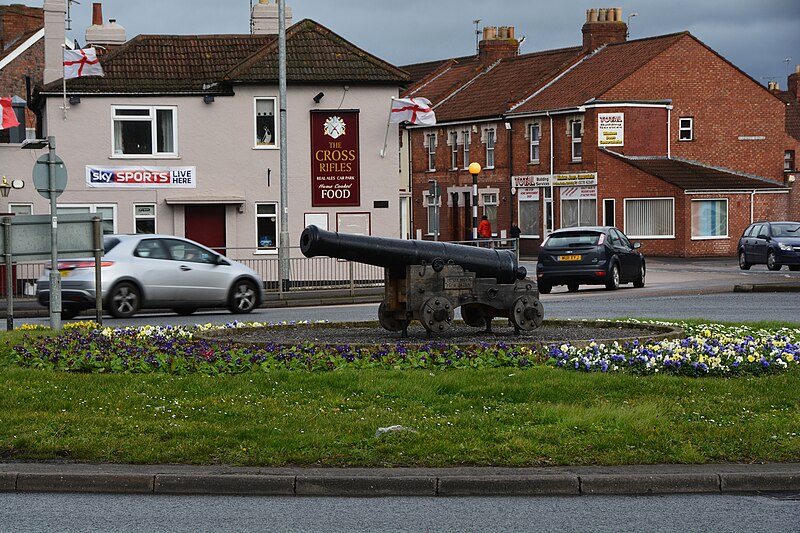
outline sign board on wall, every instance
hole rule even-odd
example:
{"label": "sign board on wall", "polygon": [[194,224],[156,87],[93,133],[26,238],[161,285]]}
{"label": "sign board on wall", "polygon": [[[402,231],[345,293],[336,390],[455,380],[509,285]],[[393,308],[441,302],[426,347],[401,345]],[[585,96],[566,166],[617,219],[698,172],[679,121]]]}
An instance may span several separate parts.
{"label": "sign board on wall", "polygon": [[574,187],[565,187],[560,190],[561,200],[589,199],[596,199],[597,189],[595,186],[576,186]]}
{"label": "sign board on wall", "polygon": [[312,206],[317,207],[346,206],[360,206],[360,200],[359,111],[332,110],[334,111],[311,111],[311,180]]}
{"label": "sign board on wall", "polygon": [[600,113],[598,116],[598,146],[604,147],[617,146],[624,146],[624,113]]}
{"label": "sign board on wall", "polygon": [[530,175],[512,176],[512,186],[517,188],[532,187],[541,187],[550,186],[551,182],[551,175],[548,174],[544,175]]}
{"label": "sign board on wall", "polygon": [[519,189],[517,192],[519,202],[520,201],[537,201],[540,199],[539,188],[535,188],[533,189]]}
{"label": "sign board on wall", "polygon": [[88,187],[127,188],[147,189],[152,188],[196,188],[196,167],[146,167],[142,166],[116,167],[91,166],[86,165],[86,183]]}
{"label": "sign board on wall", "polygon": [[597,185],[597,173],[587,173],[531,175],[512,176],[512,186],[518,188],[534,187],[567,186]]}

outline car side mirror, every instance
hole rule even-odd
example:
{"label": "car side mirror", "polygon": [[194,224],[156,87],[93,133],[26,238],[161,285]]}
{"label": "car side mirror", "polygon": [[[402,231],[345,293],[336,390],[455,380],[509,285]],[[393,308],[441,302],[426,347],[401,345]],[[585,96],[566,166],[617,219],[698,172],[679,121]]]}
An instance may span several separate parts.
{"label": "car side mirror", "polygon": [[633,249],[637,249],[641,247],[641,243],[639,242],[633,242],[632,245]]}

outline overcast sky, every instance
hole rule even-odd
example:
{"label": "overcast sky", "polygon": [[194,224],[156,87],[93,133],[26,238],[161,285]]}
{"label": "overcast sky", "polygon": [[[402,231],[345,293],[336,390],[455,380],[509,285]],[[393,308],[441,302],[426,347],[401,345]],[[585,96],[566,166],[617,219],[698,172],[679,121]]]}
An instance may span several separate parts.
{"label": "overcast sky", "polygon": [[[590,8],[622,7],[624,20],[630,20],[630,38],[635,39],[689,30],[697,38],[762,84],[774,79],[786,90],[786,77],[800,62],[800,2],[796,0],[629,0],[625,2],[603,2],[591,0],[406,0],[401,2],[385,0],[287,0],[285,4],[293,10],[293,21],[310,18],[378,57],[398,66],[413,63],[472,54],[475,49],[475,20],[480,18],[480,26],[514,26],[517,38],[525,37],[522,53],[580,45],[586,10]],[[251,0],[104,0],[103,19],[114,19],[125,28],[128,39],[140,34],[189,34],[248,33]],[[86,27],[91,24],[92,0],[81,0],[71,8],[72,30],[68,35],[83,44]],[[0,0],[1,4],[22,3],[41,7],[42,0]]]}

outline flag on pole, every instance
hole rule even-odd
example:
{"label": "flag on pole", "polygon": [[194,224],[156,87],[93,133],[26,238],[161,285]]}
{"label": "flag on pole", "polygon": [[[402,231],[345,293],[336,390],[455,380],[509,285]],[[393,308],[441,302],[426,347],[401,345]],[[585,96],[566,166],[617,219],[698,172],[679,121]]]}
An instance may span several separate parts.
{"label": "flag on pole", "polygon": [[0,130],[19,126],[19,123],[13,110],[12,105],[12,99],[9,97],[0,97]]}
{"label": "flag on pole", "polygon": [[430,101],[424,98],[413,98],[393,99],[390,118],[390,123],[409,122],[413,124],[428,125],[436,125],[436,118],[434,112],[431,107]]}
{"label": "flag on pole", "polygon": [[104,74],[94,48],[91,47],[86,49],[70,50],[64,49],[64,80],[84,76],[103,76]]}

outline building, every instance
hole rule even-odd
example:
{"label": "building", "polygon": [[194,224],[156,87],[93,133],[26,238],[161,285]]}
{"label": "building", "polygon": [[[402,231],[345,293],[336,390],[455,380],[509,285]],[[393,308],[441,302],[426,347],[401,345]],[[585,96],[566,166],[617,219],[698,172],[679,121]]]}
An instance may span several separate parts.
{"label": "building", "polygon": [[[799,196],[791,173],[785,172],[784,155],[797,149],[797,139],[787,132],[787,104],[688,32],[628,41],[621,9],[587,10],[580,46],[519,55],[513,27],[484,28],[477,55],[403,67],[415,80],[403,94],[431,99],[437,118],[436,127],[409,126],[413,221],[418,236],[433,239],[438,211],[441,239],[460,240],[470,237],[472,224],[472,177],[466,169],[471,161],[484,167],[478,178],[478,203],[480,212],[487,215],[497,236],[504,236],[513,220],[522,230],[521,250],[533,254],[549,231],[562,227],[602,224],[618,226],[634,239],[642,242],[646,254],[669,256],[735,256],[738,237],[752,220],[800,218]],[[428,183],[435,180],[443,191],[437,208]]]}
{"label": "building", "polygon": [[[106,233],[158,232],[189,237],[237,258],[277,254],[281,209],[287,209],[291,245],[296,248],[302,228],[313,223],[326,229],[393,237],[399,237],[397,125],[391,131],[389,148],[382,154],[391,99],[408,80],[408,74],[359,48],[317,22],[308,19],[292,24],[287,10],[287,62],[286,143],[282,147],[279,114],[277,4],[262,0],[252,8],[252,35],[140,35],[126,41],[123,28],[114,21],[104,24],[96,19],[87,32],[87,44],[102,44],[100,59],[105,75],[67,79],[64,92],[61,47],[64,37],[64,0],[45,0],[44,84],[38,87],[29,105],[39,116],[37,137],[55,136],[57,153],[69,169],[69,183],[58,201],[58,213],[87,212],[103,214]],[[0,147],[5,175],[28,180],[36,154],[12,144]],[[7,208],[15,213],[47,214],[48,203],[32,186],[13,192]],[[280,205],[280,151],[287,152],[288,206]]]}

